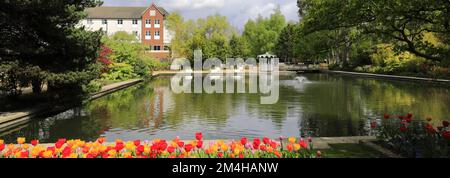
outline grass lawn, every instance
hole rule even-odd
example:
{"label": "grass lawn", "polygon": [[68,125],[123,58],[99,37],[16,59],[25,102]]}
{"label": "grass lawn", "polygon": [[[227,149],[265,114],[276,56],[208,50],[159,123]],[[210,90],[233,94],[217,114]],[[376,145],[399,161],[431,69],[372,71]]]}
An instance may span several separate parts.
{"label": "grass lawn", "polygon": [[320,151],[322,152],[324,157],[327,158],[385,158],[386,156],[379,152],[373,149],[363,145],[359,144],[331,144],[331,149],[324,150]]}

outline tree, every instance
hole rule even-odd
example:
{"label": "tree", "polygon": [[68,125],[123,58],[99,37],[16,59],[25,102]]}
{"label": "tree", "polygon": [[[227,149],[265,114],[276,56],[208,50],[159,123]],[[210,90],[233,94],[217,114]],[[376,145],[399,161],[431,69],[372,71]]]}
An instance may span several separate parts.
{"label": "tree", "polygon": [[[300,14],[303,14],[302,20],[305,26],[305,34],[323,30],[330,30],[356,28],[366,34],[375,34],[394,44],[397,50],[404,51],[408,51],[418,56],[437,62],[442,62],[450,57],[450,43],[448,39],[450,38],[450,1],[446,0],[442,1],[402,0],[372,0],[368,1],[350,0],[299,0]],[[425,37],[427,33],[431,33],[437,36],[441,37],[443,45],[434,45],[427,41]]]}
{"label": "tree", "polygon": [[[91,32],[87,31],[82,27],[78,27],[78,22],[86,16],[84,9],[88,7],[93,7],[102,3],[97,0],[48,0],[38,1],[19,0],[15,1],[0,1],[0,22],[0,56],[2,65],[8,65],[8,63],[18,63],[19,66],[26,66],[34,69],[33,75],[22,75],[25,83],[31,83],[34,91],[39,92],[44,81],[48,84],[49,91],[53,91],[58,99],[80,98],[83,94],[83,85],[87,85],[90,81],[97,77],[99,73],[96,61],[98,54],[102,32]],[[6,77],[11,77],[14,75],[9,75]],[[18,75],[22,72],[17,71]]]}
{"label": "tree", "polygon": [[295,24],[289,24],[281,31],[275,50],[276,54],[280,59],[280,61],[291,62],[293,62],[293,58],[295,57],[294,51],[296,46],[296,33],[297,33]]}
{"label": "tree", "polygon": [[281,12],[280,7],[279,7],[274,10],[275,12],[268,18],[264,18],[260,16],[255,20],[250,20],[245,24],[243,35],[244,39],[248,42],[251,47],[251,55],[254,56],[268,52],[275,52],[275,47],[277,43],[279,35],[281,31],[286,25],[286,21],[284,17]]}
{"label": "tree", "polygon": [[236,34],[233,34],[231,38],[229,43],[230,53],[230,57],[237,58],[244,58],[251,57],[250,54],[251,53],[250,48],[247,41],[241,37]]}

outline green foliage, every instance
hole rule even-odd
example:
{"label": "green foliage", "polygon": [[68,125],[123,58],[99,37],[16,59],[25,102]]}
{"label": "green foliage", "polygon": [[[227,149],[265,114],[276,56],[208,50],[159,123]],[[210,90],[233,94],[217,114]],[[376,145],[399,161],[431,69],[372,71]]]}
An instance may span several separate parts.
{"label": "green foliage", "polygon": [[233,34],[230,40],[229,45],[230,53],[230,57],[237,58],[244,58],[252,56],[249,54],[251,53],[249,45],[247,41],[241,37],[236,34]]}
{"label": "green foliage", "polygon": [[405,116],[398,116],[398,118],[393,118],[386,113],[382,121],[373,120],[371,125],[380,140],[388,147],[405,156],[414,158],[418,157],[433,158],[445,158],[450,156],[450,129],[447,121],[443,121],[441,126],[440,124],[437,129],[431,123],[432,118],[428,118],[426,123],[422,120],[414,120],[412,113]]}
{"label": "green foliage", "polygon": [[125,32],[119,32],[109,37],[104,37],[102,41],[103,41],[104,45],[111,49],[112,53],[107,56],[108,60],[114,63],[108,67],[109,69],[105,74],[101,75],[103,80],[112,81],[116,81],[126,80],[138,77],[145,77],[149,75],[152,70],[157,70],[164,67],[164,64],[157,60],[146,54],[144,45],[138,42],[136,38],[133,34],[129,34]]}
{"label": "green foliage", "polygon": [[[100,38],[103,32],[90,32],[77,26],[78,22],[85,17],[84,9],[88,7],[93,7],[102,3],[96,0],[67,1],[51,0],[46,1],[0,1],[0,18],[5,20],[0,21],[0,56],[2,65],[10,65],[11,69],[17,64],[22,67],[18,70],[14,70],[3,74],[12,84],[4,84],[10,86],[5,88],[7,93],[17,93],[13,90],[18,90],[19,85],[14,84],[17,81],[24,85],[31,84],[35,92],[39,93],[43,84],[47,83],[49,91],[53,92],[55,97],[77,101],[85,94],[82,86],[88,84],[90,80],[94,79],[98,74],[88,71],[96,66],[97,53],[100,46]],[[21,77],[21,79],[11,79],[15,77]],[[10,62],[17,63],[12,66]],[[62,79],[70,79],[65,81]]]}
{"label": "green foliage", "polygon": [[185,21],[179,14],[175,12],[168,16],[167,21],[168,29],[175,32],[171,47],[174,57],[185,57],[189,59],[193,59],[193,52],[198,49],[203,50],[203,58],[218,58],[222,60],[231,57],[240,57],[244,58],[251,57],[255,57],[260,54],[268,52],[274,52],[278,39],[279,34],[286,25],[285,19],[278,7],[274,13],[268,18],[259,17],[256,21],[250,20],[246,25],[242,36],[237,35],[235,28],[231,26],[226,17],[219,15],[214,15],[201,19]]}
{"label": "green foliage", "polygon": [[109,68],[109,72],[107,73],[102,75],[102,79],[106,80],[115,81],[121,81],[129,79],[138,77],[136,73],[135,75],[134,67],[132,65],[125,63],[113,63]]}
{"label": "green foliage", "polygon": [[280,61],[289,62],[293,62],[294,55],[296,44],[296,35],[297,31],[296,26],[297,25],[289,24],[281,31],[275,50],[276,54],[280,59]]}
{"label": "green foliage", "polygon": [[272,15],[268,18],[264,18],[260,16],[255,20],[249,20],[246,24],[244,28],[243,36],[248,42],[251,48],[251,52],[252,56],[256,56],[268,52],[275,52],[275,48],[279,38],[279,35],[286,25],[286,21],[284,16],[283,16],[279,7],[278,7]]}

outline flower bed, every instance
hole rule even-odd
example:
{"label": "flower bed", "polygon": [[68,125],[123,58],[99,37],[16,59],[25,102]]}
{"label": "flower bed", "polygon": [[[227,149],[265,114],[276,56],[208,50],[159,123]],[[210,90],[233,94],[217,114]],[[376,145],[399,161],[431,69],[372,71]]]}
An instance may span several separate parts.
{"label": "flower bed", "polygon": [[380,144],[393,150],[396,152],[408,157],[450,157],[450,124],[448,121],[444,121],[438,127],[434,127],[432,123],[432,118],[427,118],[426,122],[422,120],[413,120],[413,114],[394,116],[392,116],[386,113],[383,118],[379,120],[373,120],[371,123],[371,127],[380,140]]}
{"label": "flower bed", "polygon": [[196,140],[185,143],[178,138],[169,141],[158,139],[148,142],[142,142],[138,140],[131,142],[126,142],[119,140],[111,144],[107,144],[105,138],[100,138],[93,142],[87,142],[80,140],[72,140],[60,139],[55,143],[49,146],[44,146],[37,140],[33,140],[27,144],[25,138],[17,138],[17,144],[6,144],[0,139],[0,158],[311,158],[320,157],[322,153],[313,151],[311,139],[306,140],[293,138],[289,138],[287,143],[283,143],[282,137],[279,141],[272,140],[266,137],[262,139],[256,138],[250,142],[247,138],[243,138],[239,141],[232,141],[228,143],[224,141],[217,141],[209,143],[209,145],[204,145],[203,137],[202,133],[196,133]]}

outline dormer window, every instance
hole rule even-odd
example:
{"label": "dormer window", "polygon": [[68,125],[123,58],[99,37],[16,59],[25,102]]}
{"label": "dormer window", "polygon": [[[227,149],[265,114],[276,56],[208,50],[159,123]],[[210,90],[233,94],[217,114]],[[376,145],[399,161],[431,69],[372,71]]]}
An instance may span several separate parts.
{"label": "dormer window", "polygon": [[150,16],[156,16],[156,11],[154,10],[150,10]]}

